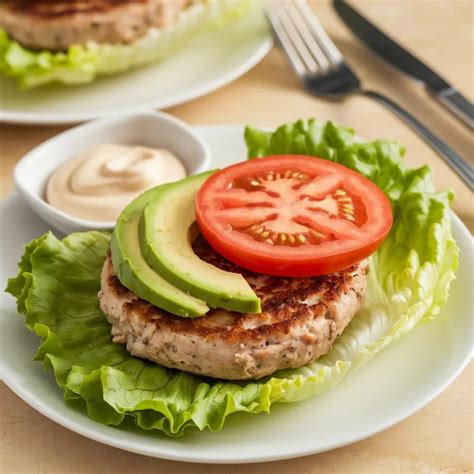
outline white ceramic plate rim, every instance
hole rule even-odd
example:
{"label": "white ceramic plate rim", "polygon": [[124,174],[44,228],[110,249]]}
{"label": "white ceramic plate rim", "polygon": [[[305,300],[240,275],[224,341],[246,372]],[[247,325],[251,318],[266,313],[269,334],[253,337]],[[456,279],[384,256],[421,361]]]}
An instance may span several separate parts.
{"label": "white ceramic plate rim", "polygon": [[[269,36],[260,46],[252,56],[233,70],[203,85],[171,99],[159,99],[146,104],[142,104],[135,107],[125,107],[120,110],[120,114],[128,114],[144,112],[156,109],[164,109],[179,105],[205,95],[213,91],[226,85],[240,77],[250,70],[262,60],[268,53],[273,45],[273,40]],[[118,112],[116,111],[100,114],[88,113],[53,114],[16,112],[0,109],[0,123],[5,123],[31,125],[52,125],[73,124],[99,118],[107,118],[117,116]]]}
{"label": "white ceramic plate rim", "polygon": [[[290,448],[286,451],[275,453],[249,456],[244,451],[241,456],[210,458],[205,454],[201,455],[178,454],[167,447],[160,450],[159,439],[153,448],[141,447],[135,444],[131,447],[126,441],[120,440],[106,433],[100,433],[92,427],[84,426],[65,415],[58,413],[42,399],[35,397],[33,393],[23,388],[15,376],[13,367],[8,367],[0,361],[0,375],[8,387],[33,408],[42,414],[65,428],[96,441],[121,449],[153,457],[179,461],[203,463],[248,463],[274,461],[299,457],[318,453],[351,444],[371,436],[395,425],[424,407],[449,386],[465,368],[473,356],[473,350],[472,346],[458,360],[455,370],[451,371],[448,377],[433,384],[425,394],[409,405],[399,405],[396,410],[392,409],[392,415],[368,427],[362,427],[354,433],[341,436],[338,440],[317,448],[307,447],[300,449]],[[472,238],[469,232],[460,219],[452,212],[452,222],[454,233],[463,236],[462,242],[458,242],[462,253],[470,254],[472,250],[466,242],[472,243]],[[215,130],[215,133],[236,128],[235,126],[196,127],[196,131],[201,132]]]}

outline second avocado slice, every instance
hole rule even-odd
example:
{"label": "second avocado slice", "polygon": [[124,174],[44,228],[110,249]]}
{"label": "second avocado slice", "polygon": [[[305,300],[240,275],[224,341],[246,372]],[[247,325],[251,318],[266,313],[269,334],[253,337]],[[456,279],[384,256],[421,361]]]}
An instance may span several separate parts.
{"label": "second avocado slice", "polygon": [[210,306],[243,313],[248,312],[256,313],[261,312],[260,300],[241,274],[224,271],[202,260],[194,253],[190,236],[190,229],[195,220],[195,196],[201,185],[213,171],[193,176],[161,188],[145,207],[140,224],[140,240],[142,253],[150,266],[168,281],[177,287],[195,297],[204,300]]}

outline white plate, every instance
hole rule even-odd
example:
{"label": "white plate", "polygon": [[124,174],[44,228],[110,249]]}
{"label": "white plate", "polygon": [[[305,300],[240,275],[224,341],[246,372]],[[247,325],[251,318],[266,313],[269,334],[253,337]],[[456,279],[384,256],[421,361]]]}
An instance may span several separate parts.
{"label": "white plate", "polygon": [[28,124],[62,124],[79,122],[120,113],[171,107],[206,94],[238,78],[259,62],[270,50],[273,43],[260,7],[256,6],[242,17],[222,29],[200,34],[160,63],[115,76],[100,78],[91,84],[83,86],[61,86],[51,85],[27,91],[19,90],[13,80],[0,75],[0,122]]}
{"label": "white plate", "polygon": [[[289,458],[320,452],[361,440],[393,425],[423,407],[449,385],[468,363],[472,353],[472,242],[470,234],[457,217],[453,214],[453,232],[461,250],[460,266],[448,302],[435,320],[416,329],[382,352],[367,365],[352,374],[338,387],[317,397],[298,403],[274,406],[271,415],[233,415],[221,433],[189,431],[183,438],[168,438],[160,433],[150,433],[133,429],[121,429],[97,424],[65,404],[51,372],[45,373],[40,363],[31,361],[38,346],[38,338],[26,330],[10,296],[3,294],[0,300],[0,368],[3,379],[12,390],[35,409],[56,422],[91,439],[123,449],[155,457],[194,462],[223,463],[257,462]],[[22,252],[22,245],[47,230],[47,226],[16,195],[0,203],[0,229],[2,229],[0,257],[0,286],[5,287],[7,277],[16,273],[16,262]],[[213,166],[222,166],[244,159],[245,153],[241,127],[204,127],[197,130],[209,144],[214,157]]]}

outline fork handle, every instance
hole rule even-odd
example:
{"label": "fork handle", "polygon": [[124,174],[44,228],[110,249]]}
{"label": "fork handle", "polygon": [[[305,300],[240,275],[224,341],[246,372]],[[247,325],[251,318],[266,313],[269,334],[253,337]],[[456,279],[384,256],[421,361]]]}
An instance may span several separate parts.
{"label": "fork handle", "polygon": [[407,111],[387,97],[377,92],[369,90],[361,90],[360,94],[373,99],[382,104],[400,118],[418,134],[458,175],[469,188],[472,192],[474,186],[473,167],[447,144],[436,136],[428,129]]}

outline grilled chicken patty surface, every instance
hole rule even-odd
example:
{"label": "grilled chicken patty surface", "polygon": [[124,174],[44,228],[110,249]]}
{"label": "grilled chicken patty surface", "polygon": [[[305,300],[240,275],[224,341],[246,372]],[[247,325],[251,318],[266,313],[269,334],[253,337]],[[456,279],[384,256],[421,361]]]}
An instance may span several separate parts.
{"label": "grilled chicken patty surface", "polygon": [[362,305],[366,291],[367,260],[334,274],[309,278],[287,278],[253,274],[236,266],[216,253],[200,236],[194,244],[194,250],[202,259],[224,270],[242,273],[250,285],[262,300],[262,314],[240,314],[221,309],[212,309],[203,317],[192,319],[178,317],[147,303],[125,288],[119,281],[114,272],[110,255],[106,259],[102,272],[101,289],[99,293],[100,305],[112,327],[113,342],[125,344],[132,355],[151,360],[164,366],[211,377],[233,380],[258,378],[272,373],[279,369],[300,367],[314,360],[328,352],[332,344],[345,328]]}
{"label": "grilled chicken patty surface", "polygon": [[161,27],[171,24],[177,16],[192,1],[188,0],[37,0],[33,1],[23,0],[11,0],[0,3],[0,27],[5,29],[9,35],[23,45],[31,48],[53,50],[63,50],[74,44],[82,44],[88,41],[95,41],[99,43],[129,43],[142,36],[152,27]]}

